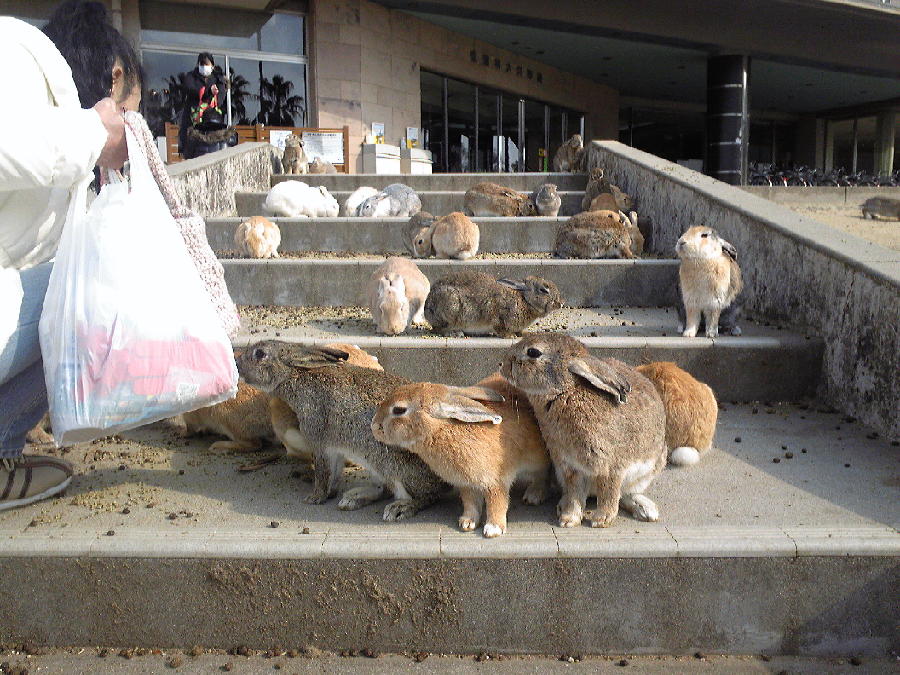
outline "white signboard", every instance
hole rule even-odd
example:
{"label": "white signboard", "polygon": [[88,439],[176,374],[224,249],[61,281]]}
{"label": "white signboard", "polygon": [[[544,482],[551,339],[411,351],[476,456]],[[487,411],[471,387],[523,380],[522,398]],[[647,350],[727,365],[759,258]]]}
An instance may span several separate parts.
{"label": "white signboard", "polygon": [[333,164],[344,164],[345,160],[343,140],[343,132],[303,132],[304,149],[306,154],[311,161],[316,158],[320,158]]}
{"label": "white signboard", "polygon": [[270,144],[283,151],[285,147],[285,139],[293,133],[289,130],[272,130],[269,132]]}

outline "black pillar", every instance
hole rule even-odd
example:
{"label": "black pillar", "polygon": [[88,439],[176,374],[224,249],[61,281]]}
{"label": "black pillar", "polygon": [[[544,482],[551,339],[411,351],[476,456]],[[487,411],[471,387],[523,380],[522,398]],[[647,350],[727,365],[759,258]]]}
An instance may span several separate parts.
{"label": "black pillar", "polygon": [[746,182],[749,133],[749,107],[748,96],[750,60],[748,56],[735,55],[709,57],[707,64],[707,173],[715,178],[730,184],[738,185]]}

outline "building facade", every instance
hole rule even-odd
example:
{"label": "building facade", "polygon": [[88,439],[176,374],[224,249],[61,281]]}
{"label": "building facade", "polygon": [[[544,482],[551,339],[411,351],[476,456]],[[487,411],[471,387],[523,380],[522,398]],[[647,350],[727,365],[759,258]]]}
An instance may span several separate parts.
{"label": "building facade", "polygon": [[[177,122],[180,108],[179,77],[194,67],[198,52],[209,51],[232,82],[225,102],[231,123],[349,128],[348,160],[352,171],[362,171],[362,146],[374,123],[383,123],[386,143],[399,144],[412,127],[421,144],[433,152],[435,171],[544,171],[559,144],[575,132],[591,139],[616,139],[731,182],[744,181],[753,162],[884,173],[897,169],[900,96],[900,10],[887,0],[747,0],[737,4],[708,0],[580,1],[494,0],[489,7],[476,0],[382,0],[106,0],[119,26],[139,49],[146,73],[144,112],[157,134],[167,122]],[[56,4],[53,0],[0,0],[0,11],[40,24]]]}

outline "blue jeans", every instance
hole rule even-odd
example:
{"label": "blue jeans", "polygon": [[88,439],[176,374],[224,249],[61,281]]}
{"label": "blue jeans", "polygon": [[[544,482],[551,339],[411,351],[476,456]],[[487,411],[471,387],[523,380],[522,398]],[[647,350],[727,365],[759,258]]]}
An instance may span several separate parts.
{"label": "blue jeans", "polygon": [[53,263],[45,263],[19,273],[24,294],[19,313],[17,327],[6,344],[0,345],[0,458],[20,457],[25,444],[25,436],[40,420],[47,411],[48,406],[38,333],[38,325]]}

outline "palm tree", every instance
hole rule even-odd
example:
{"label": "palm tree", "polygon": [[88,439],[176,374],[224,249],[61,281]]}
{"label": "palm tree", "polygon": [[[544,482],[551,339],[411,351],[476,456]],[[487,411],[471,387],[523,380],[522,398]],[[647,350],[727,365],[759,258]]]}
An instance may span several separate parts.
{"label": "palm tree", "polygon": [[305,121],[305,102],[303,97],[291,94],[294,88],[294,83],[277,74],[270,80],[264,77],[260,78],[260,91],[259,98],[261,106],[261,111],[258,117],[258,122],[274,126],[295,126],[294,117],[299,115],[301,126]]}
{"label": "palm tree", "polygon": [[251,95],[248,89],[250,82],[242,75],[236,74],[233,68],[230,68],[230,87],[232,124],[237,125],[248,125],[252,123],[247,116],[244,100]]}

